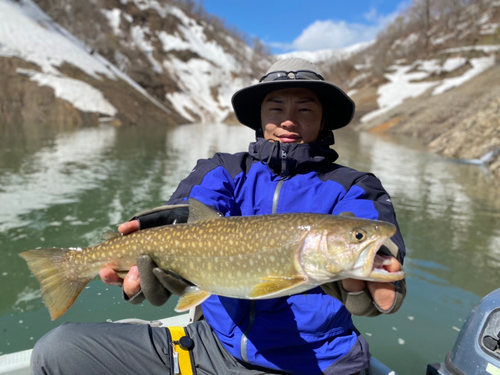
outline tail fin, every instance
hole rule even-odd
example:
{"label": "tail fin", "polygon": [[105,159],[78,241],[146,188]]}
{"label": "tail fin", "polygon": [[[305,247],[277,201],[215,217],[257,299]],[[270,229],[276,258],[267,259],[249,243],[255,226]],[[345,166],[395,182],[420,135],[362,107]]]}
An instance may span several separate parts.
{"label": "tail fin", "polygon": [[71,268],[67,265],[69,257],[65,254],[72,250],[64,249],[53,248],[49,249],[30,250],[19,254],[24,260],[26,260],[31,271],[40,282],[42,295],[43,300],[50,314],[51,320],[55,320],[65,313],[74,302],[82,290],[91,281],[92,276],[86,277],[83,275],[78,276],[74,273],[67,271]]}

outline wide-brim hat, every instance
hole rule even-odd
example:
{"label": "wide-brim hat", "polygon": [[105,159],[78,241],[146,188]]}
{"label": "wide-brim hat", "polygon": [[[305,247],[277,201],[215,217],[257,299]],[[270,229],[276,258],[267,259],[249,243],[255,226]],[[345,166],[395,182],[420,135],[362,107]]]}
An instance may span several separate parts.
{"label": "wide-brim hat", "polygon": [[[261,129],[261,120],[260,116],[262,103],[267,94],[274,91],[289,88],[308,88],[317,94],[322,104],[324,129],[333,130],[346,126],[352,119],[355,109],[355,104],[347,94],[336,86],[323,80],[318,68],[312,62],[299,58],[287,58],[275,62],[269,69],[259,83],[239,90],[233,96],[231,101],[237,118],[241,123],[255,130]],[[298,79],[295,73],[299,71],[310,71],[304,77],[314,77],[314,79]],[[275,77],[276,80],[266,80]],[[279,74],[272,74],[279,71]]]}

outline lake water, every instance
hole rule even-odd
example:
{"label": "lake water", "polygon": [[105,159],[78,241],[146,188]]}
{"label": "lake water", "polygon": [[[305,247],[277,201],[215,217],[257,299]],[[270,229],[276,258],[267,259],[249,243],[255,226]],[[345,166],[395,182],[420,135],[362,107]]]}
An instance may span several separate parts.
{"label": "lake water", "polygon": [[[39,247],[84,247],[99,242],[103,231],[113,229],[138,211],[164,204],[181,179],[189,173],[198,159],[212,156],[216,151],[233,152],[246,150],[248,142],[253,140],[253,132],[243,127],[218,124],[196,124],[169,128],[116,128],[107,126],[70,131],[22,135],[8,133],[0,141],[0,354],[31,348],[44,333],[66,321],[102,321],[128,318],[157,319],[174,315],[174,299],[160,309],[146,304],[134,306],[122,302],[119,288],[106,286],[97,279],[91,282],[68,312],[53,323],[41,300],[37,281],[31,276],[25,263],[17,254],[22,251]],[[407,277],[408,295],[399,313],[375,318],[355,318],[355,323],[370,343],[372,354],[400,374],[423,374],[427,363],[443,361],[471,308],[484,296],[500,286],[500,194],[487,173],[479,167],[429,154],[415,142],[343,130],[336,133],[339,163],[377,175],[391,195],[408,251],[404,266]]]}

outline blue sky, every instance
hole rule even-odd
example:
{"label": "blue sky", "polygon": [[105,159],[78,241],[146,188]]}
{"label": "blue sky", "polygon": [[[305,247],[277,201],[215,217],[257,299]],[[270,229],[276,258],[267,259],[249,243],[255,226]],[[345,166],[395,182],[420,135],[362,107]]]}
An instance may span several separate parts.
{"label": "blue sky", "polygon": [[281,53],[299,50],[316,50],[328,48],[336,49],[375,39],[376,34],[395,18],[395,16],[410,4],[412,0],[276,0],[204,0],[203,5],[208,12],[225,19],[228,25],[232,25],[252,37],[257,37],[271,47],[273,53]]}

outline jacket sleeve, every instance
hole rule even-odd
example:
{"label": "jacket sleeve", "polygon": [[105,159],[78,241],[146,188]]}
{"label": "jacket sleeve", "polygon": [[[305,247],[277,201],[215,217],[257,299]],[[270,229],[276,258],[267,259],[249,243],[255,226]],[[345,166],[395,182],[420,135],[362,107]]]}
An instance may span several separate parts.
{"label": "jacket sleeve", "polygon": [[180,182],[178,187],[169,200],[167,204],[176,204],[187,203],[189,198],[194,198],[207,205],[212,207],[225,216],[235,215],[235,202],[234,198],[235,184],[234,179],[228,171],[222,164],[220,157],[216,156],[211,159],[202,159],[198,161],[196,166],[186,178]]}
{"label": "jacket sleeve", "polygon": [[[406,252],[404,242],[396,219],[396,215],[389,195],[380,182],[373,174],[362,174],[354,179],[354,183],[346,187],[346,193],[334,208],[333,214],[339,214],[346,211],[352,212],[355,216],[363,218],[386,221],[394,224],[397,228],[397,232],[391,239],[398,247],[399,251],[396,257],[402,265]],[[405,280],[393,282],[396,294],[394,304],[387,310],[382,310],[373,300],[373,299],[367,287],[363,291],[353,293],[345,291],[340,280],[322,286],[323,290],[328,294],[340,300],[353,315],[366,316],[376,316],[382,314],[388,314],[397,312],[402,304],[406,294],[406,284]]]}

